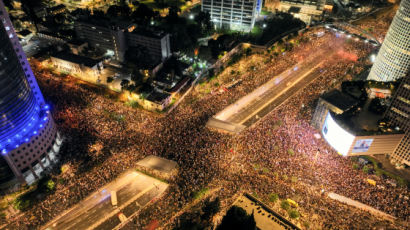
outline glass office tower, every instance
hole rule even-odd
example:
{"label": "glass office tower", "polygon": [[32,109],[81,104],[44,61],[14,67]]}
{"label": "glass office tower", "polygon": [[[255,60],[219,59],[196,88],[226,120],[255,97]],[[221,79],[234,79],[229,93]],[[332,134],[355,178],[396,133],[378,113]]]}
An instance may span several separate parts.
{"label": "glass office tower", "polygon": [[394,95],[393,94],[392,102],[390,106],[385,115],[391,122],[405,132],[405,136],[395,150],[391,157],[396,160],[397,163],[401,164],[405,164],[410,167],[410,71],[405,77],[401,79],[401,82]]}
{"label": "glass office tower", "polygon": [[393,81],[405,77],[405,76],[409,70],[410,64],[410,38],[409,40],[410,32],[410,0],[402,0],[398,10],[391,24],[384,41],[377,56],[374,64],[368,77],[368,80],[385,81]]}
{"label": "glass office tower", "polygon": [[[2,1],[0,1],[0,90],[0,148],[2,160],[0,162],[0,181],[5,182],[10,178],[6,171],[13,171],[14,177],[21,182],[30,184],[40,177],[43,171],[53,163],[56,159],[56,153],[58,152],[61,141],[49,112],[49,106],[45,104],[44,100],[28,62],[20,44]],[[4,162],[7,162],[8,168],[6,166]]]}

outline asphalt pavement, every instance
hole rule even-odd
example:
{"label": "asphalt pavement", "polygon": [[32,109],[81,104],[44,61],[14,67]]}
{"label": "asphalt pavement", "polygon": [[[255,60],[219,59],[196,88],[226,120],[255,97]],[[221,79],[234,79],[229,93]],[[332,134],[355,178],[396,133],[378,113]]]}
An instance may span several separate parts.
{"label": "asphalt pavement", "polygon": [[238,124],[246,126],[250,126],[281,104],[301,89],[307,85],[321,74],[320,67],[325,61],[332,57],[337,52],[333,49],[329,49],[325,48],[316,52],[303,61],[295,65],[278,75],[271,78],[272,79],[249,94],[243,97],[217,114],[212,118],[233,124]]}
{"label": "asphalt pavement", "polygon": [[[156,179],[135,171],[128,171],[113,182],[105,186],[85,199],[75,206],[59,216],[46,225],[41,229],[54,230],[66,230],[99,229],[103,228],[102,224],[106,221],[113,217],[117,218],[115,215],[119,213],[128,206],[133,203],[137,206],[134,212],[148,204],[152,200],[159,196],[166,190],[168,186],[167,184]],[[111,203],[111,191],[116,191],[117,193],[118,207],[113,207]]]}

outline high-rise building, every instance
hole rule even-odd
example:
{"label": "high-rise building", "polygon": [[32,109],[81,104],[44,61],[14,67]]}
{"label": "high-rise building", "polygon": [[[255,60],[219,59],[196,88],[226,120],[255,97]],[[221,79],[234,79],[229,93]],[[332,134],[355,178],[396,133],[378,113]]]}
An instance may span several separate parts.
{"label": "high-rise building", "polygon": [[209,12],[212,21],[214,25],[218,28],[224,28],[234,30],[249,32],[254,27],[255,19],[261,11],[262,5],[262,0],[202,0],[201,8],[205,12]]}
{"label": "high-rise building", "polygon": [[142,46],[146,47],[153,61],[162,61],[171,56],[170,43],[170,39],[169,34],[158,31],[152,31],[144,30],[137,28],[136,30],[136,25],[129,22],[108,19],[96,16],[85,16],[76,21],[74,26],[78,39],[86,41],[94,48],[98,48],[112,55],[117,60],[121,62],[125,60],[125,54],[129,47],[133,47]]}
{"label": "high-rise building", "polygon": [[[43,171],[53,163],[57,159],[56,155],[59,149],[61,142],[49,110],[49,106],[45,102],[32,71],[15,32],[2,1],[0,1],[0,91],[0,110],[1,114],[0,123],[0,149],[1,153],[0,180],[2,183],[11,181],[9,179],[16,178],[21,182],[30,184],[40,177]],[[14,177],[7,173],[12,172]]]}
{"label": "high-rise building", "polygon": [[157,32],[138,30],[134,30],[136,31],[126,33],[127,43],[129,47],[134,47],[141,46],[146,47],[153,61],[163,61],[171,56],[170,43],[170,38],[169,34],[162,32]]}
{"label": "high-rise building", "polygon": [[113,56],[116,60],[120,61],[124,61],[124,56],[127,49],[126,38],[124,32],[132,25],[129,23],[122,23],[112,22],[94,17],[85,17],[80,19],[75,22],[74,27],[76,34],[78,39],[83,40],[88,42],[91,47],[97,48],[102,50],[108,54]]}
{"label": "high-rise building", "polygon": [[389,109],[387,111],[385,116],[395,125],[405,132],[405,135],[401,142],[397,147],[393,153],[391,157],[399,163],[404,164],[410,166],[410,73],[408,73],[406,77],[402,78],[402,81],[393,96],[392,102]]}
{"label": "high-rise building", "polygon": [[284,12],[290,13],[291,14],[296,18],[298,18],[303,21],[307,24],[312,24],[310,23],[314,20],[319,20],[323,13],[325,9],[326,4],[326,0],[280,0],[280,2],[279,11]]}
{"label": "high-rise building", "polygon": [[410,0],[402,0],[398,10],[392,22],[372,68],[368,77],[368,80],[384,81],[394,81],[404,77],[410,69],[410,41],[409,37],[410,33]]}

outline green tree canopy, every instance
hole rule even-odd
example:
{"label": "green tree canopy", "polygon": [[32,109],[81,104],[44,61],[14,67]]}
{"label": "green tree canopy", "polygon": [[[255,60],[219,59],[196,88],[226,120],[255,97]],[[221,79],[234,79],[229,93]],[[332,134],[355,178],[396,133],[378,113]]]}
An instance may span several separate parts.
{"label": "green tree canopy", "polygon": [[203,213],[201,217],[204,220],[208,220],[216,214],[220,209],[220,200],[218,196],[215,200],[211,201],[209,200],[205,201],[205,204],[203,208],[202,209]]}

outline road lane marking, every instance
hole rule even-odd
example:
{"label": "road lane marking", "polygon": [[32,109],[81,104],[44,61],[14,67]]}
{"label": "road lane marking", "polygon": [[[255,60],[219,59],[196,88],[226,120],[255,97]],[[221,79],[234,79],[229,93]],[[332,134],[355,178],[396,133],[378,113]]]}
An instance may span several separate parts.
{"label": "road lane marking", "polygon": [[[79,216],[79,214],[83,213],[97,205],[95,196],[102,196],[101,192],[104,190],[108,190],[118,188],[117,182],[120,185],[127,183],[143,175],[134,171],[130,171],[125,173],[118,178],[104,186],[88,196],[82,201],[66,211],[61,214],[52,220],[42,228],[43,230],[51,228],[51,229],[55,229],[56,226],[67,221],[71,221]],[[95,204],[90,208],[89,205],[91,202]],[[133,176],[132,178],[129,176]]]}
{"label": "road lane marking", "polygon": [[[156,186],[152,185],[146,188],[142,191],[128,200],[128,201],[119,207],[115,210],[110,213],[103,218],[96,222],[94,224],[87,228],[87,230],[91,230],[94,229],[116,214],[117,213],[122,209],[126,207],[140,197],[149,191]],[[149,203],[148,201],[147,204]]]}
{"label": "road lane marking", "polygon": [[[288,85],[273,97],[271,98],[266,102],[262,105],[260,106],[246,117],[242,119],[238,122],[234,122],[237,123],[242,124],[252,117],[254,116],[268,105],[281,96],[292,87],[302,80],[308,75],[318,68],[324,61],[321,61],[315,66],[306,72],[301,76],[294,81],[288,86]],[[245,110],[246,111],[248,107],[245,107],[244,111]],[[271,87],[269,91],[273,90],[272,89]],[[256,106],[254,102],[253,104]]]}

